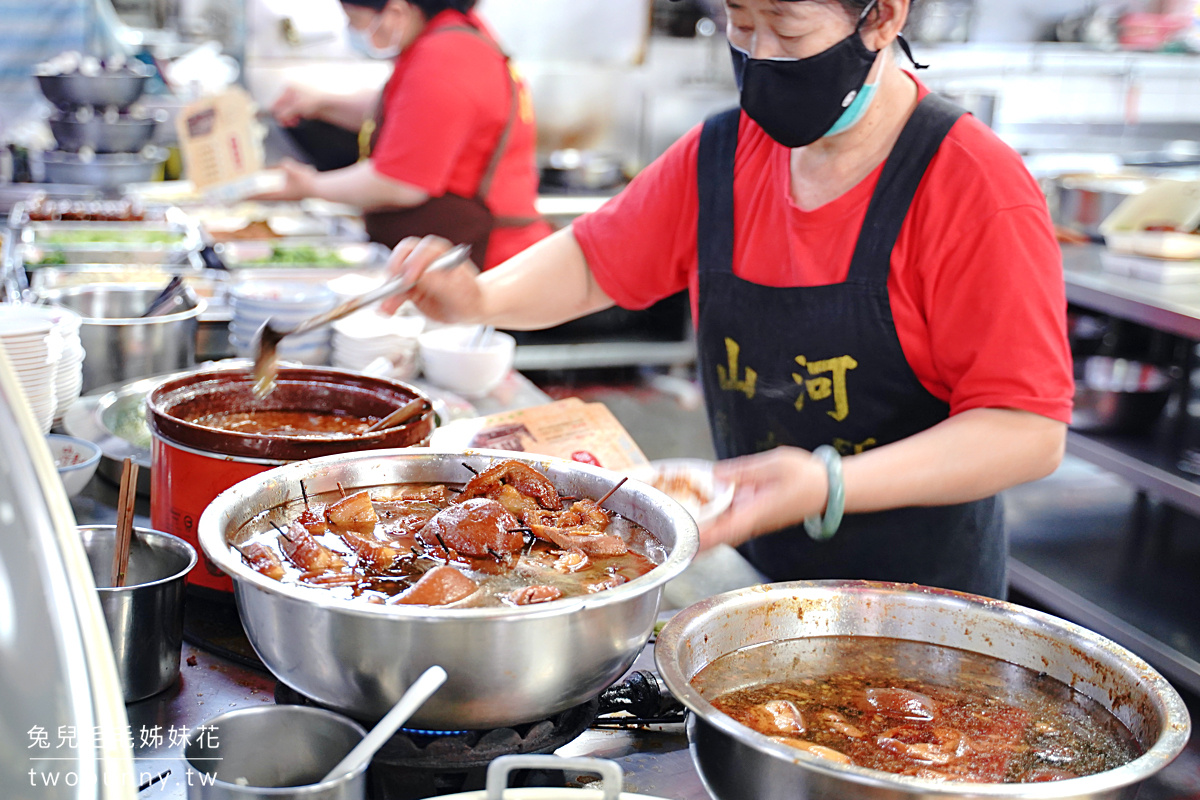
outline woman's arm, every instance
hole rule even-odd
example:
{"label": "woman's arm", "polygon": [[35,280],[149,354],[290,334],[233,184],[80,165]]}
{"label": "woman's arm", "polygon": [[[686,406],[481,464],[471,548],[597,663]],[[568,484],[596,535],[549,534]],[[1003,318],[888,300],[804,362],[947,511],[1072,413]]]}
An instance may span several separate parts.
{"label": "woman's arm", "polygon": [[[407,295],[423,313],[439,321],[484,324],[516,330],[531,330],[553,326],[612,306],[613,302],[594,280],[583,252],[569,227],[539,242],[500,265],[478,276],[463,269],[423,276],[414,290]],[[432,260],[448,249],[449,243],[437,237],[427,237],[423,240],[407,239],[395,247],[389,267],[391,274],[421,274]],[[406,297],[385,301],[384,309],[394,311]]]}
{"label": "woman's arm", "polygon": [[[1007,488],[1049,475],[1060,463],[1065,448],[1066,424],[1021,410],[980,408],[967,410],[904,440],[842,459],[846,514],[863,513],[901,507],[946,505],[982,499]],[[825,468],[805,450],[783,447],[768,452],[721,462],[716,467],[717,476],[738,485],[730,508],[701,532],[701,547],[724,543],[735,545],[754,537],[800,523],[806,516],[824,511],[829,488]]]}
{"label": "woman's arm", "polygon": [[366,209],[390,207],[405,208],[417,206],[427,201],[429,196],[425,191],[415,186],[388,178],[377,172],[370,161],[363,161],[342,169],[320,172],[307,165],[286,158],[279,166],[285,177],[285,184],[282,190],[256,196],[254,199],[265,201],[287,201],[313,197]]}
{"label": "woman's arm", "polygon": [[332,94],[301,86],[289,85],[272,105],[271,113],[282,126],[289,127],[296,125],[301,119],[315,119],[324,121],[357,133],[365,120],[372,116],[379,98],[379,90],[366,90],[352,94]]}

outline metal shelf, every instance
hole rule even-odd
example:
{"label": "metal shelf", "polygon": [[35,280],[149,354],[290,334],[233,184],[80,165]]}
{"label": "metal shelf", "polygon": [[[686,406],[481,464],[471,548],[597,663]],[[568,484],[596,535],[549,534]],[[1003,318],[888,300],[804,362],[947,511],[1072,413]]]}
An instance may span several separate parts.
{"label": "metal shelf", "polygon": [[1010,558],[1008,564],[1010,586],[1056,614],[1065,617],[1110,639],[1144,658],[1171,682],[1200,695],[1200,661],[1138,628],[1065,586],[1060,582],[1014,558]]}
{"label": "metal shelf", "polygon": [[[1163,431],[1150,436],[1131,436],[1103,435],[1069,431],[1066,446],[1067,453],[1114,473],[1137,488],[1154,495],[1191,514],[1200,516],[1200,476],[1191,475],[1178,468],[1183,443],[1177,439],[1171,441]],[[1167,430],[1170,422],[1169,418],[1161,430]]]}

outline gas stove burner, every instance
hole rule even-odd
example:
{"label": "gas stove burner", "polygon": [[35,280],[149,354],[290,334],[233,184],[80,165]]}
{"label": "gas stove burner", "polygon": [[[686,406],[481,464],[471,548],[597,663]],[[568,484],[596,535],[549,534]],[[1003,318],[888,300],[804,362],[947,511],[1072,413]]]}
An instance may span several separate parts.
{"label": "gas stove burner", "polygon": [[[455,732],[440,732],[402,729],[378,751],[372,762],[368,778],[370,800],[410,800],[483,788],[487,765],[498,756],[513,754],[550,753],[583,733],[595,718],[599,709],[597,698],[543,720],[504,728]],[[514,773],[514,786],[562,786],[564,779],[560,771],[527,770]],[[275,686],[276,703],[322,706],[280,682]]]}

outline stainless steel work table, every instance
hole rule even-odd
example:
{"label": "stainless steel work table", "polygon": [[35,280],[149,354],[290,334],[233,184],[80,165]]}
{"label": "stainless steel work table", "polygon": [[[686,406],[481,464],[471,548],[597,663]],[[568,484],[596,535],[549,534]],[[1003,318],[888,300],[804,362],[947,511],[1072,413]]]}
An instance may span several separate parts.
{"label": "stainless steel work table", "polygon": [[[1062,560],[1042,563],[1037,569],[1022,561],[1020,549],[1015,547],[1010,563],[1010,586],[1058,615],[1067,617],[1118,642],[1143,656],[1177,685],[1200,693],[1200,634],[1185,608],[1135,608],[1149,603],[1118,586],[1100,587],[1095,576],[1080,575],[1087,568]],[[1150,432],[1142,435],[1117,435],[1069,431],[1066,452],[1112,473],[1136,489],[1127,543],[1127,556],[1144,545],[1150,495],[1194,516],[1200,516],[1200,477],[1178,468],[1185,449],[1200,445],[1200,433],[1188,411],[1189,383],[1184,378],[1181,403]],[[1196,365],[1191,354],[1200,338],[1200,283],[1159,284],[1104,272],[1101,245],[1064,245],[1063,254],[1067,300],[1074,305],[1190,340],[1184,374]],[[1095,589],[1085,597],[1083,586]],[[1071,582],[1079,591],[1066,587]]]}

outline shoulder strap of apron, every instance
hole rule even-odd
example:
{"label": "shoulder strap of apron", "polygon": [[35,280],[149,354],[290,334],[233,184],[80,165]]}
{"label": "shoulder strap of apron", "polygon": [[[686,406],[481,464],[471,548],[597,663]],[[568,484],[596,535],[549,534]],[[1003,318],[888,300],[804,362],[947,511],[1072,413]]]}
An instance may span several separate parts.
{"label": "shoulder strap of apron", "polygon": [[698,203],[698,268],[700,272],[711,271],[732,272],[734,241],[734,168],[741,112],[740,106],[711,116],[705,121],[700,138],[697,161]]}
{"label": "shoulder strap of apron", "polygon": [[519,107],[519,87],[513,76],[510,57],[491,37],[476,27],[465,25],[455,25],[441,28],[439,32],[447,32],[458,31],[472,33],[491,45],[504,59],[505,73],[509,83],[510,97],[509,109],[505,125],[493,150],[488,164],[478,185],[475,195],[476,200],[483,203],[491,188],[496,171],[502,158],[515,123]]}
{"label": "shoulder strap of apron", "polygon": [[872,197],[856,245],[848,275],[850,281],[886,284],[890,268],[890,257],[916,192],[931,161],[948,133],[965,111],[942,97],[931,92],[918,104],[887,159]]}

